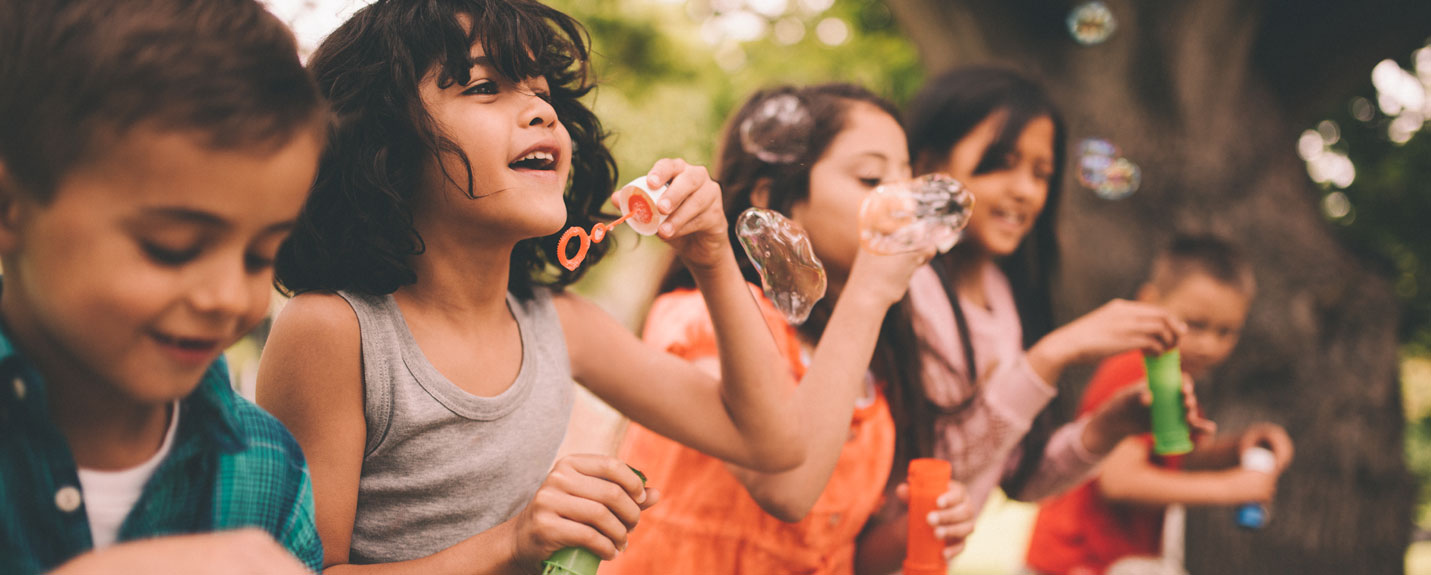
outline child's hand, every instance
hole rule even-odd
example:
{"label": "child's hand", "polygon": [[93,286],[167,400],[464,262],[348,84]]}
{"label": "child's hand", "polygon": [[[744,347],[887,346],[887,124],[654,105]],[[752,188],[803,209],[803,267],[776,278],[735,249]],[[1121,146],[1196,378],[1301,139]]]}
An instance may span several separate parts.
{"label": "child's hand", "polygon": [[1239,453],[1255,446],[1263,446],[1271,450],[1276,458],[1278,473],[1286,469],[1293,459],[1294,451],[1292,440],[1281,426],[1271,423],[1259,423],[1251,426],[1241,434],[1239,441]]}
{"label": "child's hand", "polygon": [[[937,499],[937,509],[929,514],[928,521],[935,531],[935,536],[943,541],[945,545],[943,553],[946,561],[951,560],[964,550],[967,539],[972,533],[975,527],[976,517],[967,496],[967,491],[962,483],[950,480],[949,489]],[[901,483],[896,489],[896,497],[908,507],[909,487],[907,483]]]}
{"label": "child's hand", "polygon": [[1049,338],[1055,338],[1066,364],[1082,363],[1100,360],[1109,356],[1135,349],[1141,350],[1147,354],[1160,354],[1177,347],[1180,338],[1187,330],[1185,324],[1160,307],[1144,303],[1125,300],[1113,300],[1050,334]]}
{"label": "child's hand", "polygon": [[[1135,384],[1120,390],[1098,408],[1092,416],[1085,431],[1084,446],[1095,453],[1107,453],[1126,437],[1151,431],[1151,410],[1152,396],[1145,379]],[[1183,373],[1182,390],[1186,419],[1192,435],[1210,437],[1215,434],[1216,424],[1200,415],[1192,378]]]}
{"label": "child's hand", "polygon": [[625,548],[629,531],[636,526],[641,510],[655,504],[659,494],[653,489],[645,489],[641,480],[628,466],[616,458],[594,455],[573,455],[559,459],[528,505],[513,521],[516,564],[525,569],[540,569],[540,563],[558,549],[572,546],[586,548],[605,560],[614,559],[619,551]]}
{"label": "child's hand", "polygon": [[123,543],[79,556],[53,571],[53,575],[76,573],[123,573],[239,575],[280,574],[306,574],[311,572],[267,533],[255,528],[200,534],[168,536]]}
{"label": "child's hand", "polygon": [[662,159],[655,164],[647,175],[647,185],[652,189],[669,186],[657,202],[656,210],[668,216],[657,231],[657,235],[670,244],[688,267],[695,269],[711,269],[721,264],[734,253],[729,243],[720,187],[710,176],[705,167],[691,165],[680,159]]}
{"label": "child's hand", "polygon": [[845,292],[850,295],[864,298],[877,308],[883,310],[897,302],[903,297],[909,286],[912,275],[921,266],[927,264],[936,252],[932,245],[921,251],[884,255],[868,251],[862,247],[857,254],[851,269]]}

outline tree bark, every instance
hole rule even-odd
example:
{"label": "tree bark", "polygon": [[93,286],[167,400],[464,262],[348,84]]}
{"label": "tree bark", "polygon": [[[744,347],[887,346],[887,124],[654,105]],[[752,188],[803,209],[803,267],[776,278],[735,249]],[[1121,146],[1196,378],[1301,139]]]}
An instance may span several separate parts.
{"label": "tree bark", "polygon": [[[1176,2],[1106,0],[1119,25],[1107,43],[1081,47],[1070,38],[1063,20],[1074,4],[1041,0],[888,0],[889,7],[918,47],[931,74],[960,64],[1003,63],[1041,80],[1060,104],[1069,129],[1071,156],[1081,138],[1107,138],[1143,169],[1141,190],[1121,201],[1104,201],[1076,183],[1076,157],[1065,167],[1064,202],[1058,221],[1062,260],[1054,305],[1066,322],[1114,297],[1128,297],[1146,275],[1150,257],[1176,232],[1211,232],[1239,242],[1256,266],[1259,288],[1242,341],[1230,361],[1199,388],[1200,398],[1223,431],[1235,431],[1257,420],[1285,425],[1297,444],[1297,459],[1281,480],[1270,526],[1257,533],[1238,532],[1227,509],[1189,511],[1187,568],[1194,574],[1401,574],[1411,531],[1414,487],[1403,461],[1396,332],[1398,305],[1386,280],[1374,274],[1339,243],[1317,209],[1319,193],[1294,150],[1298,134],[1357,90],[1367,90],[1371,67],[1382,58],[1403,58],[1426,39],[1426,28],[1406,23],[1431,22],[1431,1],[1188,0]],[[1063,412],[1070,413],[1084,381],[1062,382]]]}

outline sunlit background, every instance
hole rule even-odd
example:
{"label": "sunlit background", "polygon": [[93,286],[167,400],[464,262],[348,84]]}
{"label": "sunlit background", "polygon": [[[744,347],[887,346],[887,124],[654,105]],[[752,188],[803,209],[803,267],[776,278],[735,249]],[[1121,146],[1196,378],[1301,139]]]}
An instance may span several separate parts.
{"label": "sunlit background", "polygon": [[[591,33],[596,54],[594,66],[600,86],[590,103],[612,134],[622,180],[641,174],[659,157],[678,157],[708,165],[726,114],[750,91],[772,84],[841,80],[861,83],[903,104],[923,81],[919,56],[881,0],[558,0],[548,2],[583,22]],[[1366,85],[1287,145],[1305,161],[1308,178],[1319,187],[1321,211],[1351,247],[1391,277],[1404,309],[1402,364],[1408,462],[1421,481],[1419,540],[1428,538],[1431,474],[1431,186],[1431,139],[1425,135],[1431,110],[1431,46],[1388,58],[1366,72]],[[619,248],[576,288],[636,329],[669,257],[658,240],[638,241],[622,228],[616,241]],[[1012,573],[1021,562],[1033,508],[1000,499],[990,502],[969,550],[956,562],[953,573]],[[1085,140],[1071,143],[1078,183],[1108,202],[1117,202],[1138,192],[1141,171],[1136,150],[1121,149],[1115,141]],[[264,0],[295,31],[305,58],[327,33],[368,2],[360,0]],[[1084,46],[1102,43],[1123,26],[1101,2],[1083,2],[1071,10],[1066,23],[1071,39]],[[238,344],[228,352],[240,390],[251,397],[262,333]],[[1431,573],[1431,543],[1414,544],[1408,562],[1408,573]]]}

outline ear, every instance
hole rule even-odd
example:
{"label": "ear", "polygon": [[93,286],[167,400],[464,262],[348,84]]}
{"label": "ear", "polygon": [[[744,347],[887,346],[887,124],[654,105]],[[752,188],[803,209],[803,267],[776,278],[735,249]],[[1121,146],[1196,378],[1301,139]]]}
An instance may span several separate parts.
{"label": "ear", "polygon": [[768,209],[770,205],[770,192],[771,182],[770,178],[759,178],[756,182],[750,194],[750,201],[752,206],[762,208]]}
{"label": "ear", "polygon": [[19,233],[25,197],[23,192],[13,179],[4,160],[0,160],[0,255],[8,255],[14,250],[19,241]]}
{"label": "ear", "polygon": [[1141,285],[1137,291],[1136,300],[1145,303],[1157,303],[1162,300],[1162,295],[1156,286],[1151,282],[1146,282]]}

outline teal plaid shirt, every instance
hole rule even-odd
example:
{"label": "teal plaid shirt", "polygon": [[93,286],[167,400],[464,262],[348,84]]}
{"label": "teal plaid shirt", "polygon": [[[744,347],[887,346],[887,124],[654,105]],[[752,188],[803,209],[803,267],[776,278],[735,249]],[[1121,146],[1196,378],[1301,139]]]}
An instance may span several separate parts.
{"label": "teal plaid shirt", "polygon": [[[160,463],[120,528],[118,542],[175,534],[198,533],[246,527],[263,528],[311,569],[321,570],[323,554],[314,519],[312,488],[306,464],[296,440],[277,420],[233,391],[222,358],[209,368],[197,389],[181,401],[182,416],[170,454]],[[50,419],[43,380],[19,354],[0,327],[0,574],[33,573],[49,570],[93,548],[75,461],[66,440]]]}

